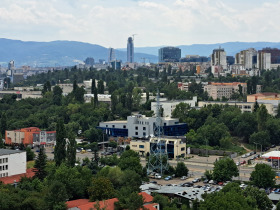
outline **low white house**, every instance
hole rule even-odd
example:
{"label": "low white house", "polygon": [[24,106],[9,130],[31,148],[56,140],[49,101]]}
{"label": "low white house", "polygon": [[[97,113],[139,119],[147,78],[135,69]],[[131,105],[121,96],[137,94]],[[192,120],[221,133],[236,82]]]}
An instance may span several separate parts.
{"label": "low white house", "polygon": [[16,150],[0,149],[0,178],[3,177],[11,176],[21,174],[26,173],[26,152],[24,151]]}

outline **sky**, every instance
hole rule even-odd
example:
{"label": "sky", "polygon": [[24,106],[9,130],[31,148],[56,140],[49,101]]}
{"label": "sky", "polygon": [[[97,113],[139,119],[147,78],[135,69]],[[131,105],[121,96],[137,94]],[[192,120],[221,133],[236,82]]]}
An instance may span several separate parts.
{"label": "sky", "polygon": [[279,42],[280,26],[279,22],[280,18],[280,0],[0,0],[0,38],[16,39],[26,41],[43,41],[66,40],[87,42],[93,44],[101,45],[105,47],[122,48],[126,47],[128,37],[135,33],[135,47],[158,46],[168,45],[173,46],[195,44],[201,44],[220,43],[234,41],[242,41],[249,42],[262,41]]}

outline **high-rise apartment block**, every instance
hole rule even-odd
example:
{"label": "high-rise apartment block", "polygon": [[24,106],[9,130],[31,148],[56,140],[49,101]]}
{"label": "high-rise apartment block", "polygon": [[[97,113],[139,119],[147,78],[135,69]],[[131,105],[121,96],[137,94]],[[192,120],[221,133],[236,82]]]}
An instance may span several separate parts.
{"label": "high-rise apartment block", "polygon": [[129,63],[133,63],[134,61],[134,45],[133,41],[134,41],[132,37],[129,37],[127,43],[127,62]]}
{"label": "high-rise apartment block", "polygon": [[166,62],[179,62],[179,61],[181,57],[181,49],[180,49],[176,47],[164,47],[159,49],[159,63]]}
{"label": "high-rise apartment block", "polygon": [[241,51],[241,52],[236,54],[235,57],[235,64],[239,64],[244,66],[245,69],[252,69],[256,67],[257,61],[257,51],[253,48],[249,48],[249,49]]}
{"label": "high-rise apartment block", "polygon": [[212,54],[211,57],[211,66],[220,66],[224,69],[227,69],[227,58],[225,50],[222,48],[217,48],[219,49],[214,49]]}
{"label": "high-rise apartment block", "polygon": [[257,57],[257,68],[261,70],[269,70],[271,67],[271,53],[267,53],[265,52],[259,51]]}

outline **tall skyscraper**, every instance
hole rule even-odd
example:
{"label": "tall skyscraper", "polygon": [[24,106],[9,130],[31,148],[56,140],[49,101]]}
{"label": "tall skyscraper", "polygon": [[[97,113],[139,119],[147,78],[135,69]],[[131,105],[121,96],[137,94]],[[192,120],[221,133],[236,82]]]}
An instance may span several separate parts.
{"label": "tall skyscraper", "polygon": [[129,63],[133,63],[134,61],[134,47],[133,38],[131,37],[128,38],[127,47],[127,62]]}
{"label": "tall skyscraper", "polygon": [[181,49],[180,49],[176,47],[164,47],[159,49],[159,62],[179,62],[179,61],[181,57]]}
{"label": "tall skyscraper", "polygon": [[109,63],[115,60],[116,59],[115,56],[115,52],[114,48],[109,48],[108,60],[108,64]]}

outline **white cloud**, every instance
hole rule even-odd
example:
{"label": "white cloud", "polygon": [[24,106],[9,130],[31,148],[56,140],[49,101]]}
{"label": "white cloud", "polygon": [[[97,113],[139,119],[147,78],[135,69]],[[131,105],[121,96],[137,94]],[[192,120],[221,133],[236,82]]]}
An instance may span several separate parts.
{"label": "white cloud", "polygon": [[145,0],[138,1],[124,0],[120,1],[112,0],[51,0],[47,1],[43,0],[1,0],[0,9],[0,37],[40,41],[45,41],[62,39],[65,40],[75,40],[99,44],[109,47],[125,47],[126,43],[127,37],[133,34],[138,34],[135,39],[135,46],[176,45],[198,43],[212,43],[230,41],[279,41],[278,35],[280,32],[280,27],[278,23],[280,16],[279,10],[280,6],[280,0],[271,0],[270,2],[252,1],[251,5],[240,0],[231,1],[227,0]]}

